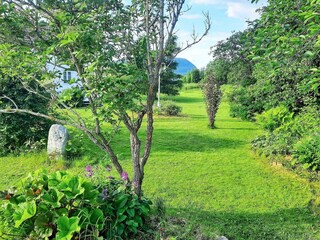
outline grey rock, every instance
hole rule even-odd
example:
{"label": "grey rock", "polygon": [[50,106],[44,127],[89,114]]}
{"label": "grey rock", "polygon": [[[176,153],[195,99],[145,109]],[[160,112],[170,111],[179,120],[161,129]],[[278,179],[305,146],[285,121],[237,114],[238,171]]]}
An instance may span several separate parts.
{"label": "grey rock", "polygon": [[66,145],[69,139],[69,135],[67,130],[64,126],[56,124],[53,124],[50,128],[49,132],[47,148],[47,152],[49,156],[50,159],[64,158],[66,155]]}
{"label": "grey rock", "polygon": [[217,240],[229,240],[224,236],[220,236],[222,237],[218,237]]}

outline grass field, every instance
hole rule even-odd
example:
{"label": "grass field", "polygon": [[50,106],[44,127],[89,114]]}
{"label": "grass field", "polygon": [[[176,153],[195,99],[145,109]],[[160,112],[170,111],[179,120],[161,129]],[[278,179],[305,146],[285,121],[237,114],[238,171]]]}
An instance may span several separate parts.
{"label": "grass field", "polygon": [[[229,105],[225,101],[221,104],[216,123],[217,129],[208,129],[204,103],[199,89],[192,89],[183,92],[173,99],[183,107],[183,117],[157,117],[155,121],[155,132],[152,153],[146,168],[144,187],[145,195],[152,198],[162,197],[165,201],[169,215],[187,219],[187,228],[198,226],[205,235],[213,238],[218,235],[223,235],[231,239],[290,239],[295,240],[320,239],[320,221],[319,217],[311,213],[308,206],[313,197],[311,185],[308,181],[280,167],[271,166],[265,159],[255,156],[250,149],[250,141],[262,131],[254,124],[229,117]],[[0,158],[0,189],[4,189],[15,182],[28,172],[41,167],[48,167],[45,163],[45,154]],[[87,141],[85,147],[87,151],[85,156],[80,160],[76,160],[71,164],[70,171],[82,173],[84,165],[96,163],[104,164],[103,154]],[[129,174],[131,167],[128,134],[124,129],[115,139],[113,144]]]}

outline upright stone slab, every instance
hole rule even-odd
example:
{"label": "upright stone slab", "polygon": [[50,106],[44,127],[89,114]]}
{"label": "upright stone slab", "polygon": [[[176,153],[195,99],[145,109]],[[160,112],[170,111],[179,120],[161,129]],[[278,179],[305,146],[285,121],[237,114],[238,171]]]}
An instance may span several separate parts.
{"label": "upright stone slab", "polygon": [[64,126],[56,124],[53,124],[50,128],[49,132],[47,148],[47,152],[49,156],[50,159],[64,158],[66,155],[66,146],[67,142],[69,139],[69,135],[66,128]]}
{"label": "upright stone slab", "polygon": [[229,240],[224,236],[220,236],[222,237],[217,238],[217,240]]}

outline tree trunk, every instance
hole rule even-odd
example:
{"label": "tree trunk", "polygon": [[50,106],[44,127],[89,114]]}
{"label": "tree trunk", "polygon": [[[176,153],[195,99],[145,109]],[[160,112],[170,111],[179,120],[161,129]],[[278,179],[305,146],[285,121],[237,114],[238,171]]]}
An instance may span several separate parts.
{"label": "tree trunk", "polygon": [[130,136],[131,153],[133,165],[134,175],[132,181],[135,191],[135,192],[139,197],[140,198],[141,197],[141,193],[143,177],[143,171],[141,170],[140,163],[140,154],[141,142],[136,132],[135,133],[131,133]]}

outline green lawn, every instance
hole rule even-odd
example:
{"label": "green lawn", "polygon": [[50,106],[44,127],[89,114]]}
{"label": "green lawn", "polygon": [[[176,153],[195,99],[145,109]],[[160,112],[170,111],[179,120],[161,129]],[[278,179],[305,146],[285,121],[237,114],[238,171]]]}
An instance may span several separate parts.
{"label": "green lawn", "polygon": [[[229,106],[227,102],[221,103],[216,122],[217,129],[208,129],[204,103],[199,88],[182,92],[180,96],[173,98],[183,109],[183,117],[157,117],[155,121],[155,130],[152,154],[147,165],[144,185],[145,195],[152,198],[160,196],[165,200],[168,209],[169,215],[186,218],[190,225],[198,225],[205,234],[212,237],[223,234],[231,239],[320,239],[319,218],[311,213],[308,206],[313,197],[311,187],[307,180],[303,179],[292,173],[278,167],[272,167],[266,160],[256,156],[250,150],[250,141],[262,131],[254,124],[229,117]],[[9,184],[13,184],[23,175],[32,170],[43,166],[46,156],[28,156],[0,158],[0,189],[6,188]],[[131,165],[128,145],[129,140],[124,138],[129,134],[123,129],[113,143],[125,167],[130,173]],[[79,173],[87,163],[102,162],[103,154],[88,142],[85,147],[89,150],[84,158],[73,163],[70,170]]]}

